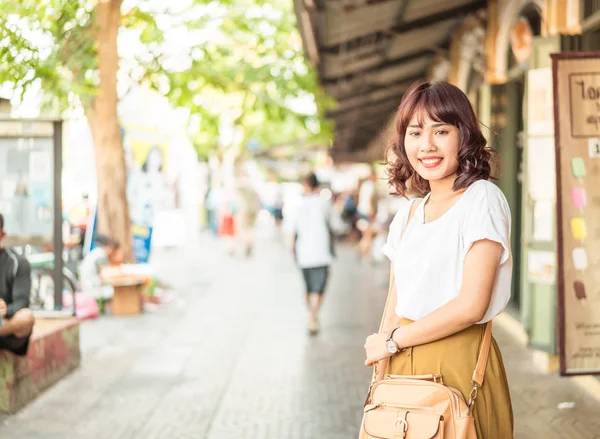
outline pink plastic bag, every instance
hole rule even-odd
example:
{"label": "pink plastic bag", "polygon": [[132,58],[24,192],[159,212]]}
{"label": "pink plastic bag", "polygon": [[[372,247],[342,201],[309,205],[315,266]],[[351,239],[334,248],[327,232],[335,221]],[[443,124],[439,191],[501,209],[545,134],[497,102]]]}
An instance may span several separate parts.
{"label": "pink plastic bag", "polygon": [[[80,292],[75,292],[76,304],[76,316],[80,321],[96,318],[99,314],[99,308],[95,299]],[[63,291],[63,307],[66,309],[71,309],[73,305],[72,300],[72,294],[68,291]]]}

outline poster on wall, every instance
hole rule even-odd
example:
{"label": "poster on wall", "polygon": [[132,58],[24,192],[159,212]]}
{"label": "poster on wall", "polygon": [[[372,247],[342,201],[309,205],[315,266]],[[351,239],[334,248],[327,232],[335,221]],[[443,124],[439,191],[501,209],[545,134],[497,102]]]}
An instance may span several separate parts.
{"label": "poster on wall", "polygon": [[53,147],[52,139],[48,138],[25,139],[21,138],[5,138],[0,140],[0,211],[4,216],[6,228],[15,239],[14,243],[30,242],[34,238],[45,243],[50,243],[54,234],[54,207],[53,190],[54,186],[53,175],[53,161],[52,157]]}
{"label": "poster on wall", "polygon": [[561,375],[600,374],[600,183],[600,147],[597,142],[600,137],[600,52],[578,52],[552,55],[553,80],[557,185],[558,262],[559,341]]}
{"label": "poster on wall", "polygon": [[165,209],[169,205],[170,193],[165,174],[168,139],[165,135],[146,127],[136,126],[126,126],[123,130],[124,146],[126,158],[127,174],[127,196],[132,225],[133,247],[134,256],[138,263],[147,263],[149,259],[153,236],[153,231],[158,213]]}
{"label": "poster on wall", "polygon": [[[148,263],[151,252],[154,226],[157,213],[164,209],[169,197],[169,193],[164,170],[166,161],[167,141],[165,137],[148,129],[138,127],[122,129],[127,173],[127,196],[131,221],[132,246],[133,256],[136,263]],[[95,247],[97,216],[97,206],[89,219],[87,230],[92,230],[86,236],[85,250],[86,254]]]}
{"label": "poster on wall", "polygon": [[528,96],[527,103],[527,123],[529,136],[553,136],[554,130],[553,105],[552,84],[552,72],[550,67],[533,69],[527,71]]}

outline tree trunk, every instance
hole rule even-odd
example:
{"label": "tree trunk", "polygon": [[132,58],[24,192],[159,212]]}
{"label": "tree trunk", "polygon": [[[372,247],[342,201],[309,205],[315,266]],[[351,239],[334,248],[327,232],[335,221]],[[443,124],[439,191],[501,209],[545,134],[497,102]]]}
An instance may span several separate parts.
{"label": "tree trunk", "polygon": [[108,235],[118,240],[128,261],[133,261],[129,208],[126,195],[127,174],[123,144],[117,112],[117,73],[119,62],[117,38],[121,20],[121,8],[122,0],[100,0],[95,9],[95,24],[94,33],[97,44],[99,77],[98,93],[86,110],[86,115],[91,128],[94,143],[97,174],[98,208],[98,232]]}

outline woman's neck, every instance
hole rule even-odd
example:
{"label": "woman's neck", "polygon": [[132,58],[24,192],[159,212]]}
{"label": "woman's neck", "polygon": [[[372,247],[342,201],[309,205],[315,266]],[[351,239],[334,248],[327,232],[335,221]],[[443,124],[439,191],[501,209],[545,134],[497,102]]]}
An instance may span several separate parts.
{"label": "woman's neck", "polygon": [[449,176],[439,180],[429,181],[430,185],[431,193],[429,200],[433,202],[443,201],[453,197],[456,193],[453,188],[456,177],[456,173]]}

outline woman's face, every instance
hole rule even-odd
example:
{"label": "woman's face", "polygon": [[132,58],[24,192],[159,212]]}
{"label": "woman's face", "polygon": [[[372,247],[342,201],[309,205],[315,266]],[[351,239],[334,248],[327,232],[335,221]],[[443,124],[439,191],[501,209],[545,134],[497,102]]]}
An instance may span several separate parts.
{"label": "woman's face", "polygon": [[452,125],[435,121],[425,115],[422,119],[422,125],[419,124],[419,117],[415,114],[410,121],[405,134],[404,143],[407,156],[412,166],[421,177],[428,181],[439,180],[455,175],[458,169],[459,129]]}

